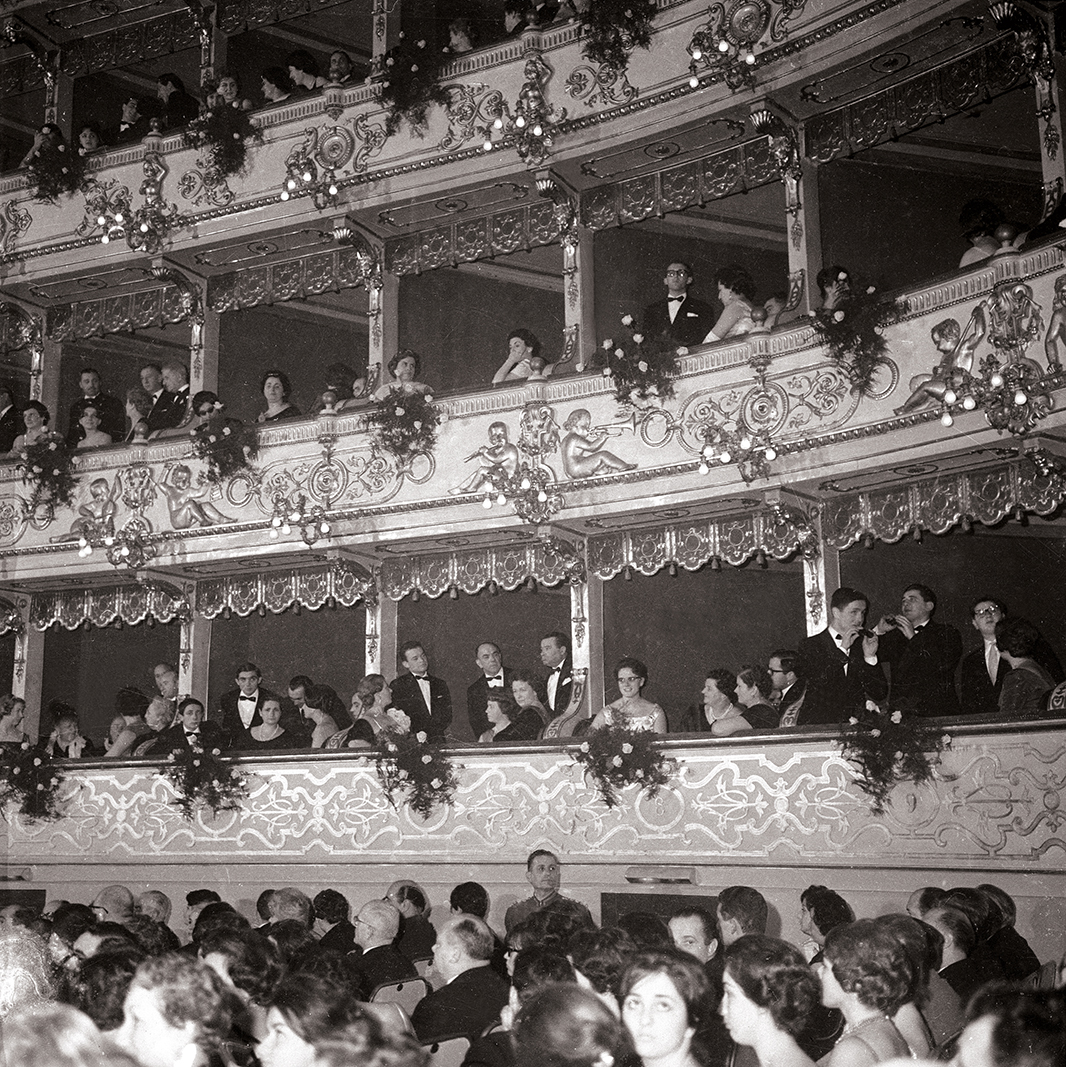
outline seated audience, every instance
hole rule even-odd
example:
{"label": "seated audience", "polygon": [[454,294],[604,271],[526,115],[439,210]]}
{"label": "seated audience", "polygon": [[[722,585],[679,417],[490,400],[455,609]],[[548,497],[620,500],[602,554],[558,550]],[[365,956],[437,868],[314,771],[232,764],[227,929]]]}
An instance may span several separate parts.
{"label": "seated audience", "polygon": [[505,35],[509,37],[519,37],[529,25],[528,17],[529,5],[528,0],[504,0],[503,8]]}
{"label": "seated audience", "polygon": [[476,49],[477,36],[476,29],[471,19],[464,17],[457,17],[448,24],[449,46],[444,50],[454,55],[461,55]]}
{"label": "seated audience", "polygon": [[294,88],[291,79],[284,69],[275,65],[264,69],[261,73],[261,91],[267,105],[279,103],[289,100]]}
{"label": "seated audience", "polygon": [[81,156],[85,156],[106,147],[102,133],[96,123],[82,123],[78,133],[78,151]]}
{"label": "seated audience", "polygon": [[550,983],[538,990],[522,1007],[514,1023],[514,1067],[604,1067],[608,1064],[623,1064],[633,1055],[626,1031],[618,1017],[592,993],[567,983]]}
{"label": "seated audience", "polygon": [[96,1025],[101,1032],[114,1032],[121,1026],[124,1018],[124,1003],[135,973],[147,955],[139,949],[130,948],[94,955],[83,961],[76,971],[69,971],[65,974],[59,1000],[85,1013]]}
{"label": "seated audience", "polygon": [[747,935],[738,939],[726,950],[721,1013],[731,1036],[737,1044],[753,1048],[761,1067],[811,1067],[813,1062],[800,1047],[796,1039],[803,1030],[809,1015],[821,1000],[819,984],[798,949],[784,941],[762,935]]}
{"label": "seated audience", "polygon": [[290,79],[297,90],[307,93],[314,92],[323,87],[327,84],[327,80],[319,74],[318,63],[310,53],[302,49],[290,52],[285,61]]}
{"label": "seated audience", "polygon": [[67,149],[65,138],[59,126],[51,122],[45,122],[35,134],[32,146],[20,163],[20,167],[25,168],[35,161],[38,156],[47,156],[49,150]]}
{"label": "seated audience", "polygon": [[262,722],[244,731],[235,747],[240,751],[254,752],[259,751],[282,750],[293,747],[296,743],[280,724],[282,710],[280,698],[271,696],[264,699],[259,707],[259,712]]}
{"label": "seated audience", "polygon": [[907,914],[923,921],[927,912],[940,903],[947,892],[939,887],[923,887],[912,892],[909,897],[906,908]]}
{"label": "seated audience", "polygon": [[1044,990],[1022,989],[1005,984],[994,984],[980,992],[967,1007],[967,1024],[959,1040],[957,1062],[968,1067],[1061,1067],[1066,1060],[1066,994],[1061,990]]}
{"label": "seated audience", "polygon": [[816,283],[820,296],[822,310],[836,310],[852,296],[852,281],[850,273],[847,269],[839,265],[823,267],[816,276]]}
{"label": "seated audience", "polygon": [[130,423],[130,428],[125,438],[128,443],[139,443],[147,441],[151,428],[148,419],[153,411],[154,403],[151,395],[138,385],[127,390],[125,408],[126,415]]}
{"label": "seated audience", "polygon": [[125,144],[142,140],[151,130],[150,121],[155,115],[156,108],[147,101],[131,94],[121,106],[121,120],[114,134],[113,140],[115,144]]}
{"label": "seated audience", "polygon": [[612,1010],[616,1010],[620,1002],[622,981],[628,967],[640,947],[628,931],[620,926],[607,926],[599,929],[593,928],[575,930],[567,938],[559,937],[557,947],[565,950],[574,967],[578,984],[593,991]]}
{"label": "seated audience", "polygon": [[[988,259],[999,251],[1001,245],[994,235],[997,228],[1007,221],[999,206],[988,200],[977,199],[966,202],[960,212],[959,223],[963,238],[972,245],[962,256],[959,263],[960,268]],[[1020,248],[1029,235],[1019,227],[1019,231],[1012,243],[1012,247]]]}
{"label": "seated audience", "polygon": [[314,1054],[314,1067],[351,1067],[356,1064],[372,1067],[426,1067],[429,1057],[413,1035],[388,1028],[371,1015],[368,1007],[358,1019],[336,1028],[323,1037],[313,1042]]}
{"label": "seated audience", "polygon": [[312,903],[315,918],[313,930],[319,939],[319,946],[324,949],[333,949],[347,954],[355,949],[353,924],[350,920],[350,904],[343,894],[333,889],[323,889],[315,896]]}
{"label": "seated audience", "polygon": [[67,1004],[40,1002],[13,1011],[4,1018],[3,1051],[7,1062],[22,1067],[145,1067],[115,1044],[109,1035],[102,1034],[88,1016]]}
{"label": "seated audience", "polygon": [[324,747],[330,750],[345,748],[370,748],[375,746],[381,732],[406,734],[410,727],[410,721],[404,713],[391,708],[391,690],[382,675],[371,674],[361,678],[352,697],[349,712],[351,723],[348,727],[333,734],[327,738]]}
{"label": "seated audience", "polygon": [[107,446],[113,443],[111,435],[100,430],[101,420],[99,412],[96,407],[86,403],[82,408],[78,422],[82,429],[82,435],[75,447],[79,451],[84,449]]}
{"label": "seated audience", "polygon": [[239,81],[236,75],[220,71],[216,90],[208,96],[207,103],[209,107],[228,106],[238,110],[250,111],[253,106],[251,100],[242,97]]}
{"label": "seated audience", "polygon": [[703,340],[704,343],[712,343],[751,332],[756,327],[752,315],[755,286],[749,274],[740,267],[732,266],[720,269],[716,276],[719,300],[723,303],[723,311]]}
{"label": "seated audience", "polygon": [[1020,981],[1027,978],[1040,968],[1040,961],[1025,938],[1015,928],[1017,914],[1015,902],[1011,896],[995,884],[984,883],[975,887],[989,902],[989,934],[987,941],[989,952],[1000,962],[1004,978],[1009,981]]}
{"label": "seated audience", "polygon": [[392,378],[375,391],[372,397],[376,400],[381,400],[394,393],[405,394],[413,393],[430,394],[431,388],[417,380],[420,374],[421,364],[419,355],[411,349],[403,349],[390,359],[387,367]]}
{"label": "seated audience", "polygon": [[328,75],[328,84],[337,85],[345,86],[351,84],[353,80],[353,67],[351,58],[346,51],[338,49],[333,51],[330,56]]}
{"label": "seated audience", "polygon": [[360,1019],[365,1013],[348,986],[305,974],[283,977],[271,998],[266,1020],[267,1033],[256,1049],[262,1067],[311,1067],[315,1058],[314,1044]]}
{"label": "seated audience", "polygon": [[288,376],[281,371],[271,370],[262,375],[261,390],[267,403],[267,409],[256,418],[259,423],[268,424],[301,417],[301,413],[298,407],[290,402],[291,386]]}
{"label": "seated audience", "polygon": [[766,669],[757,665],[744,666],[737,676],[736,690],[738,703],[743,709],[742,718],[748,722],[752,730],[772,730],[778,727],[780,716],[770,703],[773,686],[772,678]]}
{"label": "seated audience", "polygon": [[495,374],[492,380],[494,384],[510,381],[550,377],[555,366],[542,356],[540,341],[532,332],[524,328],[515,328],[508,336],[508,355]]}
{"label": "seated audience", "polygon": [[9,693],[0,698],[0,746],[10,746],[17,747],[30,742],[30,738],[22,728],[25,715],[25,700]]}
{"label": "seated audience", "polygon": [[123,721],[119,730],[105,750],[104,756],[108,758],[116,758],[130,754],[140,741],[153,732],[145,720],[145,714],[149,701],[138,689],[127,687],[117,693],[115,705],[116,718],[121,717]]}
{"label": "seated audience", "polygon": [[764,301],[763,307],[766,313],[764,324],[767,330],[773,330],[780,322],[781,317],[785,312],[788,302],[788,291],[780,291],[774,293]]}
{"label": "seated audience", "polygon": [[666,718],[662,707],[643,698],[641,692],[648,680],[648,668],[640,661],[631,657],[625,657],[618,662],[615,673],[621,696],[598,713],[589,727],[591,732],[605,726],[619,725],[634,729],[663,733],[667,732]]}
{"label": "seated audience", "polygon": [[313,685],[304,690],[304,701],[301,711],[304,717],[314,724],[311,736],[311,748],[322,748],[328,739],[338,732],[339,727],[334,717],[325,710],[325,705],[334,703],[330,699],[331,695],[335,697],[329,687]]}
{"label": "seated audience", "polygon": [[959,908],[945,905],[932,908],[923,919],[942,935],[944,941],[941,959],[940,974],[956,992],[964,1004],[971,996],[985,981],[980,970],[969,958],[977,943],[974,927],[968,915]]}
{"label": "seated audience", "polygon": [[164,73],[157,78],[157,95],[163,103],[163,127],[168,132],[183,127],[196,118],[199,113],[199,101],[187,92],[180,77],[173,73]]}
{"label": "seated audience", "polygon": [[12,446],[10,455],[17,456],[29,446],[36,443],[49,435],[50,414],[46,406],[35,400],[28,400],[22,412],[22,421],[26,431],[16,437]]}
{"label": "seated audience", "polygon": [[542,725],[546,725],[552,717],[546,705],[546,699],[547,695],[540,680],[533,672],[523,668],[514,668],[511,675],[511,692],[518,707],[523,710],[528,709],[534,710],[541,719]]}
{"label": "seated audience", "polygon": [[535,707],[519,708],[516,702],[504,689],[489,691],[485,711],[490,727],[478,739],[480,743],[511,741],[532,741],[539,738],[545,723]]}
{"label": "seated audience", "polygon": [[205,964],[213,969],[236,1002],[228,1044],[241,1052],[251,1049],[268,1035],[267,1020],[268,1007],[283,976],[281,960],[273,943],[257,931],[246,929],[219,929],[205,937],[200,944],[199,953]]}
{"label": "seated audience", "polygon": [[1020,617],[1009,617],[999,621],[995,628],[996,643],[1000,654],[1010,665],[1011,669],[1002,680],[999,698],[999,711],[1004,722],[1038,715],[1044,710],[1049,694],[1055,687],[1055,681],[1048,672],[1033,656],[1040,638],[1039,631],[1027,620]]}
{"label": "seated audience", "polygon": [[396,907],[388,900],[373,900],[361,906],[354,924],[354,940],[362,950],[362,954],[350,961],[349,968],[355,988],[361,999],[368,1000],[378,986],[397,983],[416,978],[418,974],[412,962],[393,945],[400,931],[401,916]]}
{"label": "seated audience", "polygon": [[753,729],[752,725],[744,716],[744,710],[737,702],[737,677],[730,671],[723,668],[712,668],[706,672],[705,684],[702,693],[704,704],[704,717],[713,736],[729,736],[735,733]]}

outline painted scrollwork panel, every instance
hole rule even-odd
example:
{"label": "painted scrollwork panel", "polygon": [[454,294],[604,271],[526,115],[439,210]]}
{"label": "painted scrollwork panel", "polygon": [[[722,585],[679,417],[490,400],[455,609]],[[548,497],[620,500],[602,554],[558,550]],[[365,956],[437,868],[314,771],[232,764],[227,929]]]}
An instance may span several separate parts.
{"label": "painted scrollwork panel", "polygon": [[661,177],[661,199],[664,210],[677,211],[698,202],[700,197],[700,166],[697,162],[665,170]]}

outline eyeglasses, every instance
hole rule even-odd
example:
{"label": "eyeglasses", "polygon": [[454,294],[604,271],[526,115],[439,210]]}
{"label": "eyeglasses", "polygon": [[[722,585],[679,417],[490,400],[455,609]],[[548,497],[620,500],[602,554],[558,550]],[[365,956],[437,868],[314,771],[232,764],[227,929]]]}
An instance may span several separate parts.
{"label": "eyeglasses", "polygon": [[1001,614],[1001,610],[998,606],[991,608],[987,608],[973,611],[974,617],[993,617]]}
{"label": "eyeglasses", "polygon": [[684,270],[668,270],[665,272],[667,277],[674,276],[679,276],[681,277],[688,276],[688,271]]}
{"label": "eyeglasses", "polygon": [[768,671],[771,675],[778,674],[784,674],[789,673],[782,669],[769,667]]}

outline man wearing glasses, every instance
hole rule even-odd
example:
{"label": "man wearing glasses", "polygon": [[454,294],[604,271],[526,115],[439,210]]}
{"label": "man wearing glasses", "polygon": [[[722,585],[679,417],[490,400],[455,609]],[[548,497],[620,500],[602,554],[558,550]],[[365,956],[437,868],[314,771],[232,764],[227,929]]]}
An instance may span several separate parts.
{"label": "man wearing glasses", "polygon": [[667,291],[666,298],[655,302],[646,308],[641,326],[647,339],[664,339],[679,347],[694,347],[700,345],[715,323],[716,318],[711,307],[690,296],[688,290],[694,280],[692,271],[688,264],[679,261],[668,264],[664,280]]}

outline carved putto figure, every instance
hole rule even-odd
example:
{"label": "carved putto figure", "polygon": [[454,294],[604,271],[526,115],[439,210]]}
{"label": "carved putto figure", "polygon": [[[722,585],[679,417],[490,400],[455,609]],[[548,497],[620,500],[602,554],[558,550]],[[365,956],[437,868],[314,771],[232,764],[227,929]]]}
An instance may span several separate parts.
{"label": "carved putto figure", "polygon": [[203,498],[210,492],[209,487],[196,488],[192,487],[192,476],[190,468],[183,464],[177,464],[165,474],[160,487],[166,497],[172,526],[176,530],[230,523],[236,521],[223,515],[213,504]]}
{"label": "carved putto figure", "polygon": [[564,470],[569,478],[581,478],[612,471],[627,471],[635,469],[637,464],[625,461],[603,448],[609,433],[604,427],[592,427],[590,411],[580,408],[571,412],[564,425],[564,429],[568,431],[563,440],[561,452]]}
{"label": "carved putto figure", "polygon": [[478,492],[485,488],[493,487],[494,479],[513,478],[518,468],[520,457],[519,449],[509,441],[508,428],[504,422],[493,422],[488,429],[489,444],[482,446],[466,458],[465,462],[478,461],[478,469],[462,483],[449,491],[453,495]]}

